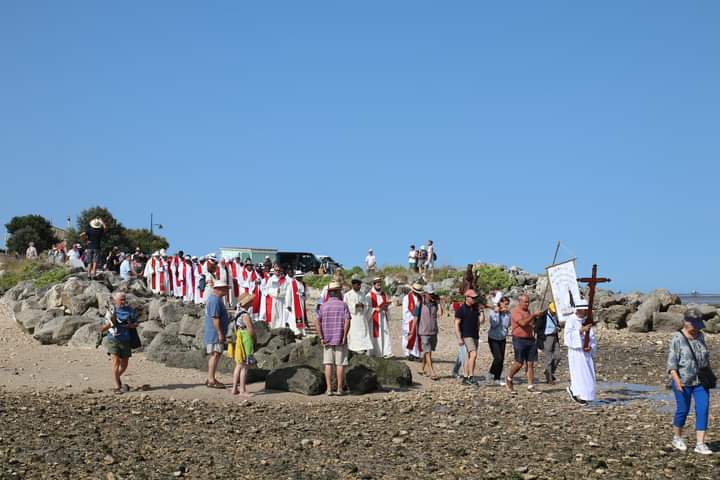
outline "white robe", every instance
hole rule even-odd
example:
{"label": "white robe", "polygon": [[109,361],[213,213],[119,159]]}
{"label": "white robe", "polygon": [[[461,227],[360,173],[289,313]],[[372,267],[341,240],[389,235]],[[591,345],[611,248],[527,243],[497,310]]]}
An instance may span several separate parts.
{"label": "white robe", "polygon": [[[368,297],[360,292],[351,290],[344,294],[344,301],[347,305],[351,313],[351,320],[347,338],[349,350],[356,352],[372,351],[374,347],[371,336],[372,327],[369,321],[369,315],[371,308]],[[358,307],[359,304],[364,307]]]}
{"label": "white robe", "polygon": [[183,276],[182,266],[184,262],[184,259],[180,259],[176,254],[170,261],[170,269],[172,273],[172,277],[173,283],[172,288],[173,296],[177,298],[182,298],[182,292],[184,280],[184,274]]}
{"label": "white robe", "polygon": [[[303,283],[298,281],[294,278],[287,277],[287,283],[285,301],[285,322],[296,335],[305,335],[305,287]],[[298,300],[300,312],[296,311],[293,285],[297,285],[298,294]],[[298,317],[301,319],[298,321]]]}
{"label": "white robe", "polygon": [[143,274],[147,281],[147,285],[154,294],[160,294],[164,291],[163,279],[160,278],[164,276],[162,259],[153,256],[146,263],[144,272]]}
{"label": "white robe", "polygon": [[402,308],[403,315],[402,334],[402,348],[404,356],[412,355],[416,357],[420,357],[420,340],[416,333],[415,341],[412,349],[409,351],[407,347],[410,340],[410,330],[411,322],[415,321],[415,330],[417,333],[417,319],[414,314],[414,312],[410,312],[408,308],[410,295],[414,295],[415,307],[417,308],[421,302],[421,297],[418,295],[411,292],[403,297]]}
{"label": "white robe", "polygon": [[[183,280],[184,291],[183,300],[187,302],[193,302],[194,300],[195,289],[194,286],[196,282],[195,273],[195,266],[191,262],[187,261],[179,270],[183,276],[182,282]],[[182,294],[182,288],[180,293]]]}
{"label": "white robe", "polygon": [[273,274],[267,281],[265,291],[265,310],[266,320],[271,328],[281,328],[285,327],[285,301],[287,282]]}
{"label": "white robe", "polygon": [[195,286],[193,295],[194,303],[196,304],[200,304],[204,303],[204,295],[205,291],[200,289],[200,280],[204,275],[205,270],[205,266],[199,262],[194,264]]}
{"label": "white robe", "polygon": [[[392,346],[390,336],[388,310],[377,310],[378,320],[378,335],[374,336],[374,309],[372,306],[372,295],[374,288],[366,296],[368,303],[371,307],[369,312],[371,329],[370,328],[371,337],[373,344],[372,356],[392,357]],[[379,306],[382,302],[382,292],[376,292],[377,302]]]}
{"label": "white robe", "polygon": [[581,331],[583,321],[573,314],[567,317],[564,334],[564,343],[568,350],[568,364],[571,380],[571,390],[574,395],[583,400],[588,401],[594,401],[596,393],[596,383],[593,359],[597,346],[594,329],[590,329],[590,352],[583,351],[583,339],[584,335]]}
{"label": "white robe", "polygon": [[234,308],[237,304],[237,300],[241,292],[240,285],[240,275],[243,268],[240,264],[241,263],[234,260],[227,264],[228,271],[229,275],[229,280],[230,289],[229,293],[230,299],[230,305]]}

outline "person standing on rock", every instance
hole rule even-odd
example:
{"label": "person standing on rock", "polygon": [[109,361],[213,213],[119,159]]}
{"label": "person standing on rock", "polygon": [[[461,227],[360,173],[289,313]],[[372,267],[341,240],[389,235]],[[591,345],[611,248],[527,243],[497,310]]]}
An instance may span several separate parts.
{"label": "person standing on rock", "polygon": [[[564,338],[564,343],[568,348],[568,365],[571,383],[566,390],[572,400],[584,406],[595,399],[596,389],[596,382],[593,359],[597,346],[594,330],[590,325],[582,325],[587,315],[588,305],[586,300],[581,299],[575,303],[575,314],[567,317]],[[584,351],[583,340],[586,334],[590,334],[590,351]]]}
{"label": "person standing on rock", "polygon": [[101,242],[106,230],[106,226],[101,218],[95,218],[90,221],[88,229],[80,234],[81,238],[87,242],[86,257],[86,261],[88,268],[88,277],[91,278],[95,275],[97,269],[97,265],[100,260],[101,250]]}
{"label": "person standing on rock", "polygon": [[408,267],[410,271],[416,272],[418,271],[417,264],[417,251],[415,245],[413,244],[414,245],[410,245],[410,247],[408,255]]}
{"label": "person standing on rock", "polygon": [[285,327],[285,302],[287,287],[287,279],[283,267],[276,263],[273,267],[273,275],[267,280],[265,294],[266,301],[265,308],[266,322],[273,328],[281,328]]}
{"label": "person standing on rock", "polygon": [[421,342],[422,364],[420,371],[421,375],[428,375],[433,381],[438,380],[432,361],[432,352],[437,348],[438,320],[438,311],[439,309],[434,289],[431,285],[426,285],[423,290],[423,299],[418,318],[418,333]]}
{"label": "person standing on rock", "polygon": [[434,244],[432,240],[428,240],[427,255],[425,262],[425,273],[429,273],[431,279],[434,273],[434,269],[436,258],[436,254]]}
{"label": "person standing on rock", "polygon": [[102,333],[107,332],[107,351],[111,358],[111,364],[113,380],[115,387],[113,393],[120,394],[129,391],[129,385],[121,383],[121,377],[127,369],[132,352],[130,345],[130,333],[129,329],[133,329],[137,327],[137,315],[135,311],[127,305],[125,292],[116,292],[113,296],[113,305],[106,313],[106,323],[101,328]]}
{"label": "person standing on rock", "polygon": [[321,306],[316,319],[316,327],[323,349],[323,357],[324,371],[327,389],[327,395],[333,395],[332,386],[332,380],[333,366],[335,366],[337,382],[337,388],[336,395],[344,395],[344,370],[348,363],[348,355],[347,336],[350,328],[351,314],[349,309],[342,299],[342,284],[334,281],[329,285],[329,293],[328,300]]}
{"label": "person standing on rock", "polygon": [[294,271],[288,270],[287,281],[286,294],[284,303],[286,307],[285,318],[285,323],[293,332],[297,336],[303,336],[305,333],[306,315],[305,300],[305,287],[303,281],[304,273],[300,270]]}
{"label": "person standing on rock", "polygon": [[418,321],[422,300],[423,285],[416,281],[412,286],[410,292],[403,297],[402,306],[403,317],[402,332],[402,345],[403,353],[407,360],[412,361],[416,361],[420,360],[420,348],[421,350],[420,340],[417,331]]}
{"label": "person standing on rock", "polygon": [[390,304],[385,293],[382,290],[383,280],[380,276],[373,279],[373,284],[371,289],[367,296],[371,309],[371,318],[372,334],[371,338],[373,343],[372,355],[388,358],[392,357],[392,349],[389,325],[389,313],[388,311]]}
{"label": "person standing on rock", "polygon": [[464,293],[465,301],[461,307],[455,313],[455,331],[459,346],[465,347],[467,353],[467,357],[464,364],[464,372],[463,385],[475,385],[474,377],[474,373],[478,347],[480,319],[479,307],[477,303],[478,294],[473,290],[468,290]]}
{"label": "person standing on rock", "polygon": [[376,270],[377,262],[373,249],[369,249],[368,254],[365,258],[366,271],[369,273],[375,272]]}
{"label": "person standing on rock", "polygon": [[254,346],[257,340],[252,319],[248,310],[253,302],[253,294],[242,292],[237,299],[237,313],[233,324],[234,328],[229,340],[228,355],[235,360],[236,366],[233,375],[233,385],[231,393],[238,395],[242,398],[253,396],[246,388],[248,370],[255,362],[253,355],[254,353]]}
{"label": "person standing on rock", "polygon": [[493,360],[489,372],[494,382],[501,386],[505,386],[505,381],[501,379],[505,356],[506,344],[506,338],[510,332],[511,322],[511,315],[509,311],[510,300],[506,297],[502,297],[499,301],[494,311],[490,313],[489,320],[488,341],[489,347]]}
{"label": "person standing on rock", "polygon": [[120,279],[127,281],[135,276],[132,267],[131,263],[130,256],[125,256],[120,264],[119,273]]}
{"label": "person standing on rock", "polygon": [[695,401],[696,446],[694,452],[706,455],[713,454],[705,442],[705,434],[708,426],[709,408],[709,381],[703,386],[703,381],[699,374],[701,368],[709,368],[710,363],[709,354],[702,331],[705,326],[700,312],[695,309],[690,309],[685,313],[683,328],[678,332],[674,333],[670,341],[667,363],[667,367],[672,379],[672,388],[676,401],[676,410],[673,422],[673,430],[674,436],[672,442],[673,447],[681,451],[686,451],[687,447],[682,437],[682,433],[693,397]]}
{"label": "person standing on rock", "polygon": [[362,282],[359,277],[353,276],[351,280],[351,290],[346,293],[343,298],[351,313],[350,328],[348,334],[348,347],[350,351],[361,353],[370,353],[373,349],[373,343],[371,337],[371,327],[368,320],[369,312],[371,308],[367,297],[361,291]]}
{"label": "person standing on rock", "polygon": [[216,279],[213,283],[211,294],[208,296],[205,310],[204,343],[206,347],[206,352],[209,356],[208,363],[208,369],[206,385],[211,388],[225,388],[225,385],[218,381],[216,377],[217,367],[221,356],[223,352],[226,339],[225,335],[228,327],[229,318],[224,299],[228,292],[229,287],[225,280]]}
{"label": "person standing on rock", "polygon": [[511,311],[511,330],[514,354],[514,360],[506,380],[506,386],[511,393],[513,392],[513,377],[524,365],[527,367],[528,391],[532,393],[539,393],[534,383],[534,365],[537,360],[538,356],[537,344],[534,335],[534,322],[543,312],[529,313],[529,297],[525,294],[521,294],[518,298],[518,305]]}
{"label": "person standing on rock", "polygon": [[28,247],[26,250],[26,259],[33,260],[37,259],[38,255],[36,247],[34,246],[34,242],[29,242]]}

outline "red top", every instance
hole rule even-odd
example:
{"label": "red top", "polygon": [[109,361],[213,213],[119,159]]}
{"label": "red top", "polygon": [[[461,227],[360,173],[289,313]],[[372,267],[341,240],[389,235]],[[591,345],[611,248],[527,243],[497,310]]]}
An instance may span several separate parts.
{"label": "red top", "polygon": [[534,337],[534,329],[533,322],[529,322],[523,326],[518,323],[519,320],[526,321],[531,316],[529,312],[516,308],[511,311],[511,333],[513,337],[533,339]]}

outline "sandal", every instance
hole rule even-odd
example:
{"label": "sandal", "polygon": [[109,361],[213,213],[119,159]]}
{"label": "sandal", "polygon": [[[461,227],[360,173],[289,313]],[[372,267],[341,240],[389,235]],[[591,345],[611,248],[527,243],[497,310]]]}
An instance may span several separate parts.
{"label": "sandal", "polygon": [[206,385],[208,388],[221,389],[225,389],[226,387],[224,384],[218,381],[210,382],[206,381]]}
{"label": "sandal", "polygon": [[112,390],[114,394],[115,394],[119,395],[124,393],[123,389],[120,387],[116,388],[115,388]]}
{"label": "sandal", "polygon": [[531,384],[527,386],[528,393],[529,392],[534,394],[538,394],[542,393],[539,389],[538,390],[534,384]]}
{"label": "sandal", "polygon": [[438,381],[439,379],[440,378],[436,375],[432,375],[431,377],[430,375],[430,379],[433,381]]}

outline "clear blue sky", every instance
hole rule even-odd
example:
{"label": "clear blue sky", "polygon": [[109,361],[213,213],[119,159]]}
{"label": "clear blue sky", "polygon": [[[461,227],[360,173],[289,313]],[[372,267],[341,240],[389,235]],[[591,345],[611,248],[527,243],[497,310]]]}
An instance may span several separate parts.
{"label": "clear blue sky", "polygon": [[152,210],[174,249],[203,254],[225,245],[264,246],[329,254],[349,265],[361,263],[368,247],[375,247],[380,263],[404,263],[408,244],[435,240],[440,263],[462,264],[476,260],[516,264],[538,272],[551,260],[556,239],[567,245],[560,256],[577,255],[581,275],[595,262],[620,290],[666,287],[676,291],[720,291],[718,241],[720,122],[720,5],[717,1],[498,2],[374,1],[354,2],[161,2],[6,1],[0,5],[0,222],[20,214],[39,213],[62,225],[66,216],[97,204],[107,207],[128,227],[144,227]]}

